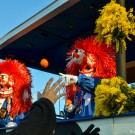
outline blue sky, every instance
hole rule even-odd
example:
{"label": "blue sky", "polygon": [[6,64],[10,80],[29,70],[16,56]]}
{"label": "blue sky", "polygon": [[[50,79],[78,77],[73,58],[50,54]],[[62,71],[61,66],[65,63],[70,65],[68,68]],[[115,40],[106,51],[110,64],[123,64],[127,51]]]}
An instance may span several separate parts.
{"label": "blue sky", "polygon": [[29,18],[54,1],[55,0],[0,0],[0,37],[1,37],[14,28],[20,24],[25,21]]}
{"label": "blue sky", "polygon": [[[10,31],[25,21],[38,12],[54,1],[55,0],[0,0],[0,38],[2,37]],[[34,99],[34,102],[37,98],[37,91],[38,91],[42,92],[44,88],[47,81],[52,77],[54,77],[55,81],[54,79],[55,82],[59,77],[60,76],[48,73],[33,69],[29,68],[31,72],[32,76],[32,84],[33,86],[32,91]],[[62,97],[55,105],[56,109],[56,113],[58,114],[59,110],[63,110],[64,100]],[[59,108],[59,104],[61,105]]]}

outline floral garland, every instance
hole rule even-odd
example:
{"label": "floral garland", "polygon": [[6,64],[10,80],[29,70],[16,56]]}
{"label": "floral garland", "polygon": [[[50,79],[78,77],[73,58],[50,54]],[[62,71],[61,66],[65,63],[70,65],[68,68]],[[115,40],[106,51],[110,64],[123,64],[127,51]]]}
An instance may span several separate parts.
{"label": "floral garland", "polygon": [[119,4],[117,4],[115,0],[111,0],[111,2],[104,6],[102,10],[98,10],[100,11],[100,15],[98,19],[97,19],[95,23],[96,23],[96,27],[94,32],[98,34],[97,39],[97,40],[101,41],[105,41],[107,44],[108,45],[112,45],[112,43],[115,43],[116,47],[116,52],[120,51],[119,50],[119,44],[121,41],[126,51],[126,38],[131,41],[130,35],[135,36],[135,16],[133,14],[133,8],[129,8],[131,9],[127,12],[126,13],[126,8],[122,6]]}
{"label": "floral garland", "polygon": [[120,77],[112,77],[114,78],[106,79],[102,79],[101,84],[97,85],[95,92],[95,105],[96,103],[95,110],[95,116],[109,116],[113,114],[118,114],[126,112],[131,112],[135,111],[135,89],[134,89],[129,86],[128,85],[126,81]]}

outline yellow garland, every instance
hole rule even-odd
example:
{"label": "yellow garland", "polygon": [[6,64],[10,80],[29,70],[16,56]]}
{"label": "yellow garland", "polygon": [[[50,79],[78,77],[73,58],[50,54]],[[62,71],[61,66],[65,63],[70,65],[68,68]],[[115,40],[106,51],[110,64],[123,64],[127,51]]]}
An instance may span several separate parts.
{"label": "yellow garland", "polygon": [[102,10],[98,10],[100,11],[100,15],[98,19],[97,19],[95,23],[96,23],[96,27],[94,32],[98,34],[97,39],[98,40],[102,42],[103,41],[104,41],[108,44],[106,45],[112,45],[112,43],[115,43],[116,47],[116,50],[118,53],[119,49],[119,43],[121,42],[126,50],[126,38],[131,41],[130,35],[131,35],[135,36],[135,16],[133,14],[133,8],[129,8],[131,9],[127,12],[126,13],[126,8],[122,6],[121,5],[116,3],[115,0],[110,0],[112,1],[105,6],[104,6]]}
{"label": "yellow garland", "polygon": [[128,86],[128,85],[126,81],[120,77],[112,77],[114,78],[106,79],[102,79],[101,84],[97,85],[96,89],[95,90],[95,116],[108,116],[114,114],[119,114],[125,112],[135,111],[135,90]]}

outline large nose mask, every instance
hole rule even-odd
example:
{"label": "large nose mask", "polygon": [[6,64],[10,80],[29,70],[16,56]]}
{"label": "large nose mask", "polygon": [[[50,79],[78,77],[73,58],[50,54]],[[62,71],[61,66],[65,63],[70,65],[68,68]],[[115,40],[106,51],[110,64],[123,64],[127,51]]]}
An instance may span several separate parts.
{"label": "large nose mask", "polygon": [[72,57],[75,63],[77,64],[81,64],[85,55],[85,54],[84,50],[80,49],[75,49],[72,53]]}

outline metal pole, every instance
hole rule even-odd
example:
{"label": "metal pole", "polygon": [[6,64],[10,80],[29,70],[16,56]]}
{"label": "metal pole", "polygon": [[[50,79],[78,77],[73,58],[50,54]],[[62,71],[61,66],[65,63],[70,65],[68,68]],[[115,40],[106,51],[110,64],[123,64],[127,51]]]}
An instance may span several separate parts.
{"label": "metal pole", "polygon": [[124,7],[125,7],[125,0],[117,0],[117,3]]}
{"label": "metal pole", "polygon": [[[120,41],[119,50],[120,51],[116,53],[116,61],[117,75],[118,76],[122,77],[124,80],[127,80],[126,73],[126,52],[124,47]],[[117,0],[117,4],[118,2],[121,6],[125,6],[125,0]]]}

